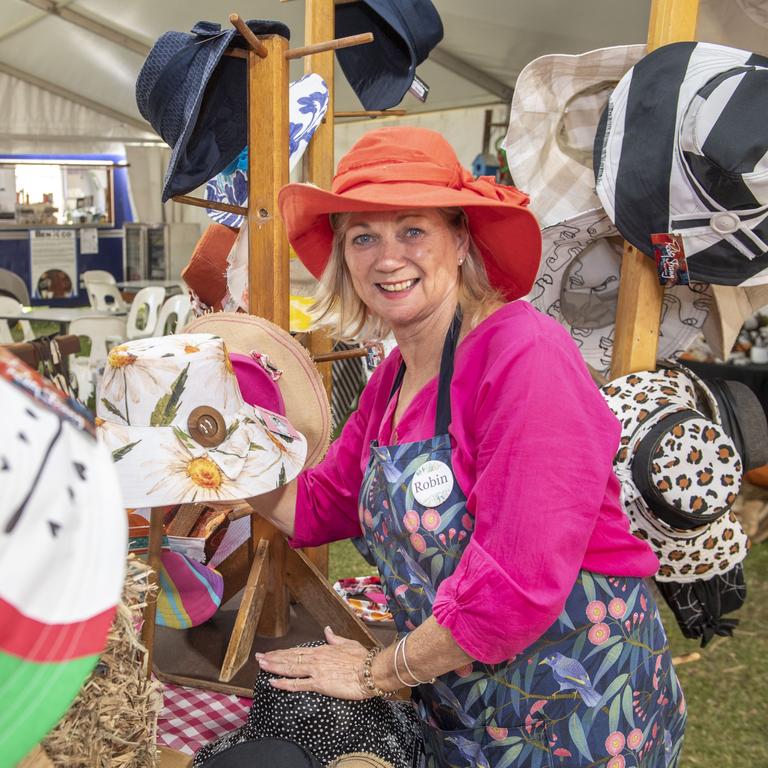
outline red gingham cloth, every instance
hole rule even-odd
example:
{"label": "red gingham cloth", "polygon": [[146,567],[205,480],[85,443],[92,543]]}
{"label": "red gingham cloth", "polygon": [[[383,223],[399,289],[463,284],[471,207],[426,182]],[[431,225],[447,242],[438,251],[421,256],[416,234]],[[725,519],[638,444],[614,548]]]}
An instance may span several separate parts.
{"label": "red gingham cloth", "polygon": [[238,728],[245,723],[251,703],[251,698],[242,697],[170,684],[164,684],[164,704],[158,720],[157,743],[192,756],[203,745]]}

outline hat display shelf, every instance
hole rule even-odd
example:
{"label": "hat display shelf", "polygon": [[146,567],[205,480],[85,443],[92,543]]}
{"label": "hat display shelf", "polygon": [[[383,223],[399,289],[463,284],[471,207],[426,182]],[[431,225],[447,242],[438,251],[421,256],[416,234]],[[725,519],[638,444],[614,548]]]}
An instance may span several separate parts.
{"label": "hat display shelf", "polygon": [[[611,371],[611,378],[616,378],[633,372],[655,369],[660,326],[663,294],[654,262],[630,244],[625,242],[621,270]],[[665,45],[675,42],[695,39],[699,0],[652,0],[647,45],[648,52]]]}
{"label": "hat display shelf", "polygon": [[[320,74],[328,85],[331,106],[333,102],[333,50],[374,40],[370,33],[334,40],[334,0],[306,0],[305,47],[288,49],[288,40],[278,35],[256,36],[236,13],[228,17],[248,45],[248,50],[230,49],[224,54],[245,59],[248,73],[248,207],[218,203],[185,195],[172,198],[177,202],[227,211],[244,216],[248,223],[249,271],[249,313],[267,319],[288,331],[290,292],[289,247],[282,221],[277,212],[277,194],[289,180],[288,114],[289,60],[305,57],[305,69]],[[337,633],[370,646],[376,642],[361,620],[342,602],[308,553],[290,549],[279,530],[256,514],[251,515],[251,538],[247,549],[248,561],[221,571],[225,578],[225,599],[245,587],[217,680],[194,676],[195,669],[178,674],[154,668],[160,680],[250,696],[250,688],[230,683],[248,659],[256,637],[271,639],[287,636],[291,624],[290,601],[291,596],[321,626],[331,625]],[[309,180],[320,186],[329,187],[333,171],[333,117],[331,109],[310,143],[305,161]],[[162,527],[162,511],[153,508],[150,527],[150,562],[158,558]],[[330,349],[328,341],[316,336],[308,341],[309,350],[319,355]],[[145,626],[144,638],[150,648],[155,626]],[[323,550],[313,555],[321,567],[328,561]]]}

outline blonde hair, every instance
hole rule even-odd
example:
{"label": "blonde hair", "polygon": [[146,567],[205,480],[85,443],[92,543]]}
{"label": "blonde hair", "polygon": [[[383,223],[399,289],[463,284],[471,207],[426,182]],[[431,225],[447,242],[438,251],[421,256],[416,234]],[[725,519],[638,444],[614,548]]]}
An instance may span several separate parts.
{"label": "blonde hair", "polygon": [[[319,281],[314,303],[309,310],[314,320],[314,326],[324,328],[333,338],[343,341],[354,341],[382,339],[392,330],[384,320],[371,312],[355,291],[345,259],[344,250],[345,237],[351,217],[350,213],[330,214],[330,222],[333,233],[332,249],[328,263]],[[459,302],[465,317],[469,319],[470,328],[474,327],[485,318],[490,310],[506,301],[502,293],[491,286],[479,250],[470,233],[465,212],[460,207],[436,209],[449,226],[467,231],[468,248],[466,257],[459,268]]]}

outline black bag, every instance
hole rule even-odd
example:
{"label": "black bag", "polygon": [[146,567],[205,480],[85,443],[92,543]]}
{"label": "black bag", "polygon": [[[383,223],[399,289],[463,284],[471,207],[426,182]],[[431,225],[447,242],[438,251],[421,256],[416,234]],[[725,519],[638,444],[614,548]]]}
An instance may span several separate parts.
{"label": "black bag", "polygon": [[200,765],[206,768],[252,768],[256,766],[269,766],[269,768],[323,768],[314,756],[306,750],[293,742],[284,739],[266,738],[256,741],[247,741],[230,747],[216,754]]}

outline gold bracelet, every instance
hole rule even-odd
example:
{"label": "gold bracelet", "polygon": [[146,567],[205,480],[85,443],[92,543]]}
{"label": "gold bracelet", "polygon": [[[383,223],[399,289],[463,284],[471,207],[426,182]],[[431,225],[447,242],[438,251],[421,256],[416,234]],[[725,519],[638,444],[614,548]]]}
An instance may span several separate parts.
{"label": "gold bracelet", "polygon": [[387,698],[391,696],[391,692],[387,692],[378,687],[375,682],[373,677],[372,668],[373,659],[383,648],[375,646],[368,650],[366,657],[363,664],[363,683],[366,691],[377,697]]}

